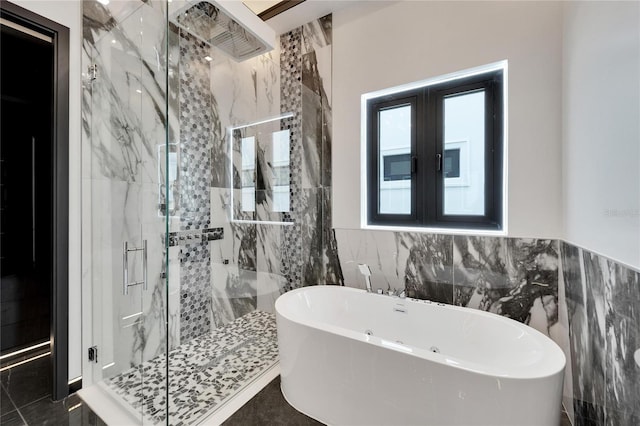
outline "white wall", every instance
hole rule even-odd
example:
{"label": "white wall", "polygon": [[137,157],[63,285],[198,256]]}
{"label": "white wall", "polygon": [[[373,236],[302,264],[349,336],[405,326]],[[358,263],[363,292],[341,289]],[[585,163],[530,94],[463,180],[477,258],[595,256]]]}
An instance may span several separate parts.
{"label": "white wall", "polygon": [[360,228],[360,138],[360,96],[365,93],[433,77],[507,59],[509,63],[508,102],[509,125],[508,140],[508,224],[510,236],[556,238],[561,235],[561,112],[562,16],[560,3],[552,2],[365,2],[334,12],[333,85],[334,100],[333,187],[333,219],[335,228]]}
{"label": "white wall", "polygon": [[563,176],[564,186],[564,218],[565,240],[640,269],[640,2],[569,2],[565,5],[564,16],[563,118],[564,126]]}
{"label": "white wall", "polygon": [[81,63],[82,10],[81,1],[12,0],[13,3],[67,27],[70,29],[69,108],[69,236],[69,379],[81,376],[81,263],[80,192],[81,187],[80,172],[81,158],[80,154],[81,140]]}

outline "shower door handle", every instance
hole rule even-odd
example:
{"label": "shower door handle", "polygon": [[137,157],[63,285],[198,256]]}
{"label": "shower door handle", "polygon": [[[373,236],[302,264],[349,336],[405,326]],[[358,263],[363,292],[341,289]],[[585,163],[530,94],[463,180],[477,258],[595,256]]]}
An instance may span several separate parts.
{"label": "shower door handle", "polygon": [[[128,246],[128,242],[125,241],[123,244],[123,294],[128,296],[128,288],[132,286],[143,285],[143,290],[147,290],[148,286],[147,263],[147,240],[143,240],[143,244],[142,247],[130,248]],[[143,259],[143,280],[135,282],[129,282],[128,271],[128,256],[130,252],[135,252],[137,251],[142,251]]]}

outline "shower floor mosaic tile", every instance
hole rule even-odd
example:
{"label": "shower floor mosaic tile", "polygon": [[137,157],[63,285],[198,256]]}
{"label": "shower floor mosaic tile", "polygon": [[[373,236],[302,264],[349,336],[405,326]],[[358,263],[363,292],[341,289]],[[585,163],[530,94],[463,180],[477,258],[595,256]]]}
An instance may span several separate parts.
{"label": "shower floor mosaic tile", "polygon": [[[238,390],[269,369],[277,361],[278,355],[275,315],[260,311],[254,311],[237,319],[225,326],[192,340],[169,353],[169,424],[174,425],[194,424],[204,416],[223,403]],[[162,355],[129,370],[104,382],[106,386],[133,409],[138,411],[142,408],[145,421],[164,424],[166,412],[166,380],[167,374],[166,357]]]}

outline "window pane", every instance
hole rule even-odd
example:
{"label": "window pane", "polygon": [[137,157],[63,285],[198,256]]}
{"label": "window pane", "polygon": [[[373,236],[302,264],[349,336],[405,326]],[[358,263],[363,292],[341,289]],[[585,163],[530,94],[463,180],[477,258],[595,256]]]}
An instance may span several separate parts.
{"label": "window pane", "polygon": [[444,215],[485,215],[484,189],[485,179],[485,91],[478,91],[470,93],[453,95],[445,98],[444,103],[444,153],[443,164],[444,186]]}
{"label": "window pane", "polygon": [[404,105],[379,111],[379,186],[380,190],[379,199],[379,214],[411,214],[411,105]]}

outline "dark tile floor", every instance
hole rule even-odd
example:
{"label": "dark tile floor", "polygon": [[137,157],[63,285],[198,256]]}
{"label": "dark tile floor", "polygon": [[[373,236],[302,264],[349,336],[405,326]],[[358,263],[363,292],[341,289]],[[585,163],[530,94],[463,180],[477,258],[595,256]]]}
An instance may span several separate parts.
{"label": "dark tile floor", "polygon": [[0,375],[0,425],[12,426],[18,425],[106,425],[77,395],[72,395],[60,401],[52,401],[50,393],[51,389],[51,366],[49,357],[45,357],[4,371]]}
{"label": "dark tile floor", "polygon": [[[224,421],[223,426],[250,426],[277,425],[314,426],[323,424],[299,412],[289,405],[282,395],[280,387],[280,376],[278,376],[253,398],[244,405],[225,422]],[[572,426],[565,412],[563,412],[560,426]]]}
{"label": "dark tile floor", "polygon": [[228,419],[222,425],[227,426],[280,425],[310,426],[323,424],[299,412],[289,405],[282,395],[280,388],[280,376],[278,376]]}
{"label": "dark tile floor", "polygon": [[[61,401],[53,402],[49,394],[51,382],[48,357],[0,373],[0,426],[27,425],[47,425],[100,426],[107,425],[76,395],[72,395]],[[280,377],[277,377],[222,425],[228,426],[294,425],[299,426],[319,426],[323,424],[299,412],[289,405],[282,395],[280,388]],[[564,412],[560,426],[571,426],[570,422]]]}

